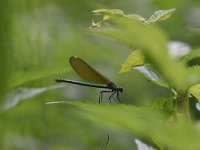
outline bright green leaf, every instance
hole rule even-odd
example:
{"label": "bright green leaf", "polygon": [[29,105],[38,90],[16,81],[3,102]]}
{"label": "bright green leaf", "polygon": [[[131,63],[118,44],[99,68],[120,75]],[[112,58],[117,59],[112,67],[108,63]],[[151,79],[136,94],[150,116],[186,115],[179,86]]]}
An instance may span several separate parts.
{"label": "bright green leaf", "polygon": [[92,29],[101,27],[104,23],[104,22],[108,22],[111,21],[109,22],[113,21],[110,19],[113,17],[124,17],[124,18],[137,20],[143,22],[146,20],[145,18],[137,14],[129,14],[125,15],[123,11],[119,9],[99,9],[92,11],[95,15],[100,15],[102,16],[102,20],[99,20],[101,21],[94,23],[96,22],[92,21],[92,26],[89,28]]}
{"label": "bright green leaf", "polygon": [[196,49],[198,50],[193,50],[188,54],[182,58],[182,61],[186,63],[192,60],[193,59],[200,57],[200,49]]}
{"label": "bright green leaf", "polygon": [[189,76],[188,77],[189,81],[189,85],[191,86],[196,84],[200,82],[200,66],[196,66],[198,65],[194,66],[187,68],[187,69]]}
{"label": "bright green leaf", "polygon": [[163,99],[158,99],[154,101],[153,108],[154,108],[161,111],[161,112],[165,112],[165,113],[169,114],[170,117],[174,111],[174,106],[172,97],[171,100],[169,97],[168,99],[162,98]]}
{"label": "bright green leaf", "polygon": [[135,66],[139,66],[144,64],[144,57],[141,51],[139,50],[135,50],[131,52],[123,64],[122,67],[119,72],[120,73],[128,72],[128,71],[132,70],[132,67]]}
{"label": "bright green leaf", "polygon": [[190,86],[189,93],[195,97],[198,101],[199,103],[200,101],[200,84],[197,84],[195,85],[191,87]]}
{"label": "bright green leaf", "polygon": [[125,17],[124,12],[122,10],[118,9],[98,9],[93,11],[92,12],[96,15],[100,15],[102,16],[102,20],[99,20],[101,21],[94,23],[96,22],[92,21],[92,26],[89,28],[92,29],[97,28],[102,26],[104,22],[109,21],[112,16],[119,17],[119,16],[122,17],[122,16]]}
{"label": "bright green leaf", "polygon": [[127,18],[132,19],[133,19],[144,22],[146,19],[143,17],[137,14],[129,14],[124,16]]}
{"label": "bright green leaf", "polygon": [[153,13],[152,17],[151,15],[150,18],[146,21],[144,22],[147,24],[153,24],[157,21],[160,21],[168,19],[170,16],[171,18],[172,13],[176,10],[174,9],[171,9],[167,10],[159,10]]}
{"label": "bright green leaf", "polygon": [[118,9],[99,9],[91,11],[96,15],[103,15],[101,16],[110,15],[117,15],[124,16],[124,12],[122,10]]}

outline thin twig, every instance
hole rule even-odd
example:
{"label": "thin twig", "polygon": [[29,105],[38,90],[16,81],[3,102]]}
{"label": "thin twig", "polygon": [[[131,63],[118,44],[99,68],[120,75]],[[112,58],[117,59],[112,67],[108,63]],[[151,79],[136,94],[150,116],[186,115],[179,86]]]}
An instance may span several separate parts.
{"label": "thin twig", "polygon": [[101,149],[104,150],[108,150],[108,148],[110,141],[110,135],[108,131],[107,134],[107,139],[106,143],[105,148]]}

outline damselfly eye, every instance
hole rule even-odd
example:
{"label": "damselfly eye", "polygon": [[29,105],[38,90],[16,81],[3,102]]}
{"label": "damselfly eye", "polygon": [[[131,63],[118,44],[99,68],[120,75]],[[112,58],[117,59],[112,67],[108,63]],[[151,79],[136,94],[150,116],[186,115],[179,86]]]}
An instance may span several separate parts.
{"label": "damselfly eye", "polygon": [[123,88],[121,87],[120,86],[119,90],[122,94],[123,91]]}

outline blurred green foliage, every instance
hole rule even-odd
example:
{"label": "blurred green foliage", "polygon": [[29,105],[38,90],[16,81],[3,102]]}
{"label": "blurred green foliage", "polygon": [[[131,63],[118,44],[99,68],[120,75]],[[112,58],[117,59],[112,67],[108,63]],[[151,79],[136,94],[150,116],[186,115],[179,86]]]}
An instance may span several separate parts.
{"label": "blurred green foliage", "polygon": [[5,89],[7,78],[7,61],[6,56],[8,52],[10,47],[10,43],[9,39],[11,39],[10,34],[11,24],[10,15],[11,15],[7,8],[3,6],[9,6],[8,3],[9,2],[3,1],[1,6],[0,7],[0,21],[1,19],[0,31],[1,35],[0,33],[0,65],[1,70],[0,79],[1,77],[0,84],[0,91],[1,99],[4,95]]}
{"label": "blurred green foliage", "polygon": [[[155,68],[159,70],[171,82],[177,87],[184,88],[188,85],[187,76],[199,71],[192,69],[185,73],[186,66],[181,65],[199,56],[199,50],[190,53],[188,57],[182,58],[182,62],[178,64],[168,59],[167,55],[158,53],[159,49],[166,50],[167,39],[172,40],[179,40],[188,43],[192,49],[199,48],[199,40],[200,36],[198,19],[200,15],[199,11],[200,1],[183,1],[179,0],[169,1],[152,0],[148,1],[132,0],[123,1],[81,0],[83,1],[71,0],[47,0],[43,1],[35,0],[30,1],[20,0],[2,0],[0,7],[0,66],[1,70],[0,79],[1,110],[0,117],[0,149],[10,150],[17,149],[50,149],[54,150],[71,149],[102,149],[105,145],[107,134],[108,131],[111,136],[110,143],[108,149],[137,149],[133,139],[138,138],[150,142],[158,147],[162,148],[163,145],[171,149],[179,149],[186,148],[199,149],[198,138],[199,140],[199,131],[193,126],[198,120],[198,112],[194,104],[195,100],[191,97],[191,112],[196,112],[196,115],[192,116],[192,126],[187,126],[184,121],[175,125],[165,121],[170,119],[171,112],[168,104],[160,102],[158,106],[148,110],[126,105],[146,106],[150,107],[159,101],[171,96],[171,91],[165,88],[160,87],[151,82],[140,73],[136,71],[132,71],[121,74],[118,73],[123,63],[132,51],[129,47],[121,42],[95,34],[89,31],[92,21],[96,22],[101,18],[97,16],[93,16],[92,10],[105,8],[112,9],[116,8],[123,10],[125,14],[139,14],[147,19],[157,10],[175,8],[177,9],[168,20],[157,23],[160,27],[152,31],[138,26],[138,30],[145,31],[147,33],[138,32],[138,36],[132,36],[124,38],[126,42],[131,39],[140,47],[144,48],[145,56],[148,60],[153,60]],[[54,78],[66,78],[76,80],[81,80],[69,67],[68,58],[73,55],[78,55],[98,70],[107,76],[118,84],[123,86],[124,92],[121,96],[124,105],[97,105],[98,99],[98,90],[71,85],[66,85],[59,87],[51,87],[56,84]],[[53,101],[72,101],[72,103],[66,103],[59,105],[47,105],[47,103]],[[198,90],[199,84],[193,86],[190,90],[198,98],[199,94]],[[124,34],[130,32],[132,23],[120,27],[125,31]],[[163,42],[156,45],[157,39],[152,39],[157,34]],[[94,103],[75,102],[80,100],[86,100]],[[170,113],[168,114],[163,114],[166,110]],[[167,125],[162,126],[162,122],[166,123]],[[166,65],[166,61],[171,63]]]}

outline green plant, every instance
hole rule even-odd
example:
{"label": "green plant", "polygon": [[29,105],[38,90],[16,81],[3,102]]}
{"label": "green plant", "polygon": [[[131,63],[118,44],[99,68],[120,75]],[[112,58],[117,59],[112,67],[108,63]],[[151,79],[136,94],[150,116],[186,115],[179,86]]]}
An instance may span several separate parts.
{"label": "green plant", "polygon": [[[131,71],[133,69],[139,70],[151,81],[162,87],[167,88],[171,93],[168,98],[162,98],[156,101],[153,108],[138,108],[130,105],[128,106],[121,104],[105,105],[103,104],[99,105],[87,103],[72,103],[66,102],[61,104],[64,105],[75,106],[78,112],[85,117],[111,126],[116,128],[120,128],[147,138],[155,143],[161,149],[199,149],[200,145],[197,139],[200,138],[199,132],[193,124],[191,126],[189,110],[189,98],[191,95],[195,96],[198,103],[200,99],[199,94],[200,71],[199,66],[187,66],[187,62],[191,59],[199,57],[199,50],[194,51],[180,58],[174,58],[170,55],[167,47],[168,41],[166,34],[159,28],[152,25],[159,21],[168,19],[175,9],[156,11],[148,20],[136,14],[131,14],[125,15],[123,11],[115,9],[112,10],[104,9],[92,11],[97,15],[101,15],[103,19],[97,23],[93,22],[90,28],[92,32],[113,38],[129,47],[133,50],[125,61],[120,71],[120,73]],[[180,106],[178,105],[180,101]]]}
{"label": "green plant", "polygon": [[[120,71],[120,73],[126,72],[135,69],[140,70],[144,74],[146,74],[146,77],[153,82],[168,89],[172,92],[172,96],[168,99],[172,99],[169,101],[174,101],[175,104],[179,101],[182,103],[181,109],[186,119],[190,120],[189,109],[189,104],[188,102],[190,94],[196,97],[198,102],[200,99],[198,86],[199,88],[200,74],[199,67],[198,65],[190,67],[187,66],[188,61],[197,57],[199,57],[199,50],[195,50],[190,53],[185,55],[182,59],[174,59],[170,54],[167,46],[168,42],[166,35],[161,29],[151,26],[158,21],[166,20],[170,17],[172,13],[176,9],[165,10],[161,10],[154,12],[154,14],[147,19],[136,14],[131,14],[125,15],[122,10],[111,10],[101,9],[93,11],[95,14],[102,15],[103,19],[97,23],[93,23],[91,29],[95,28],[94,32],[111,37],[129,46],[130,44],[133,50],[124,63]],[[103,27],[104,22],[110,22],[115,25],[107,27]],[[171,106],[176,116],[177,105],[172,105]],[[153,73],[158,76],[156,79],[153,77]],[[138,66],[143,66],[143,69],[138,69]],[[99,29],[96,27],[102,27]],[[152,75],[147,75],[148,73]]]}

